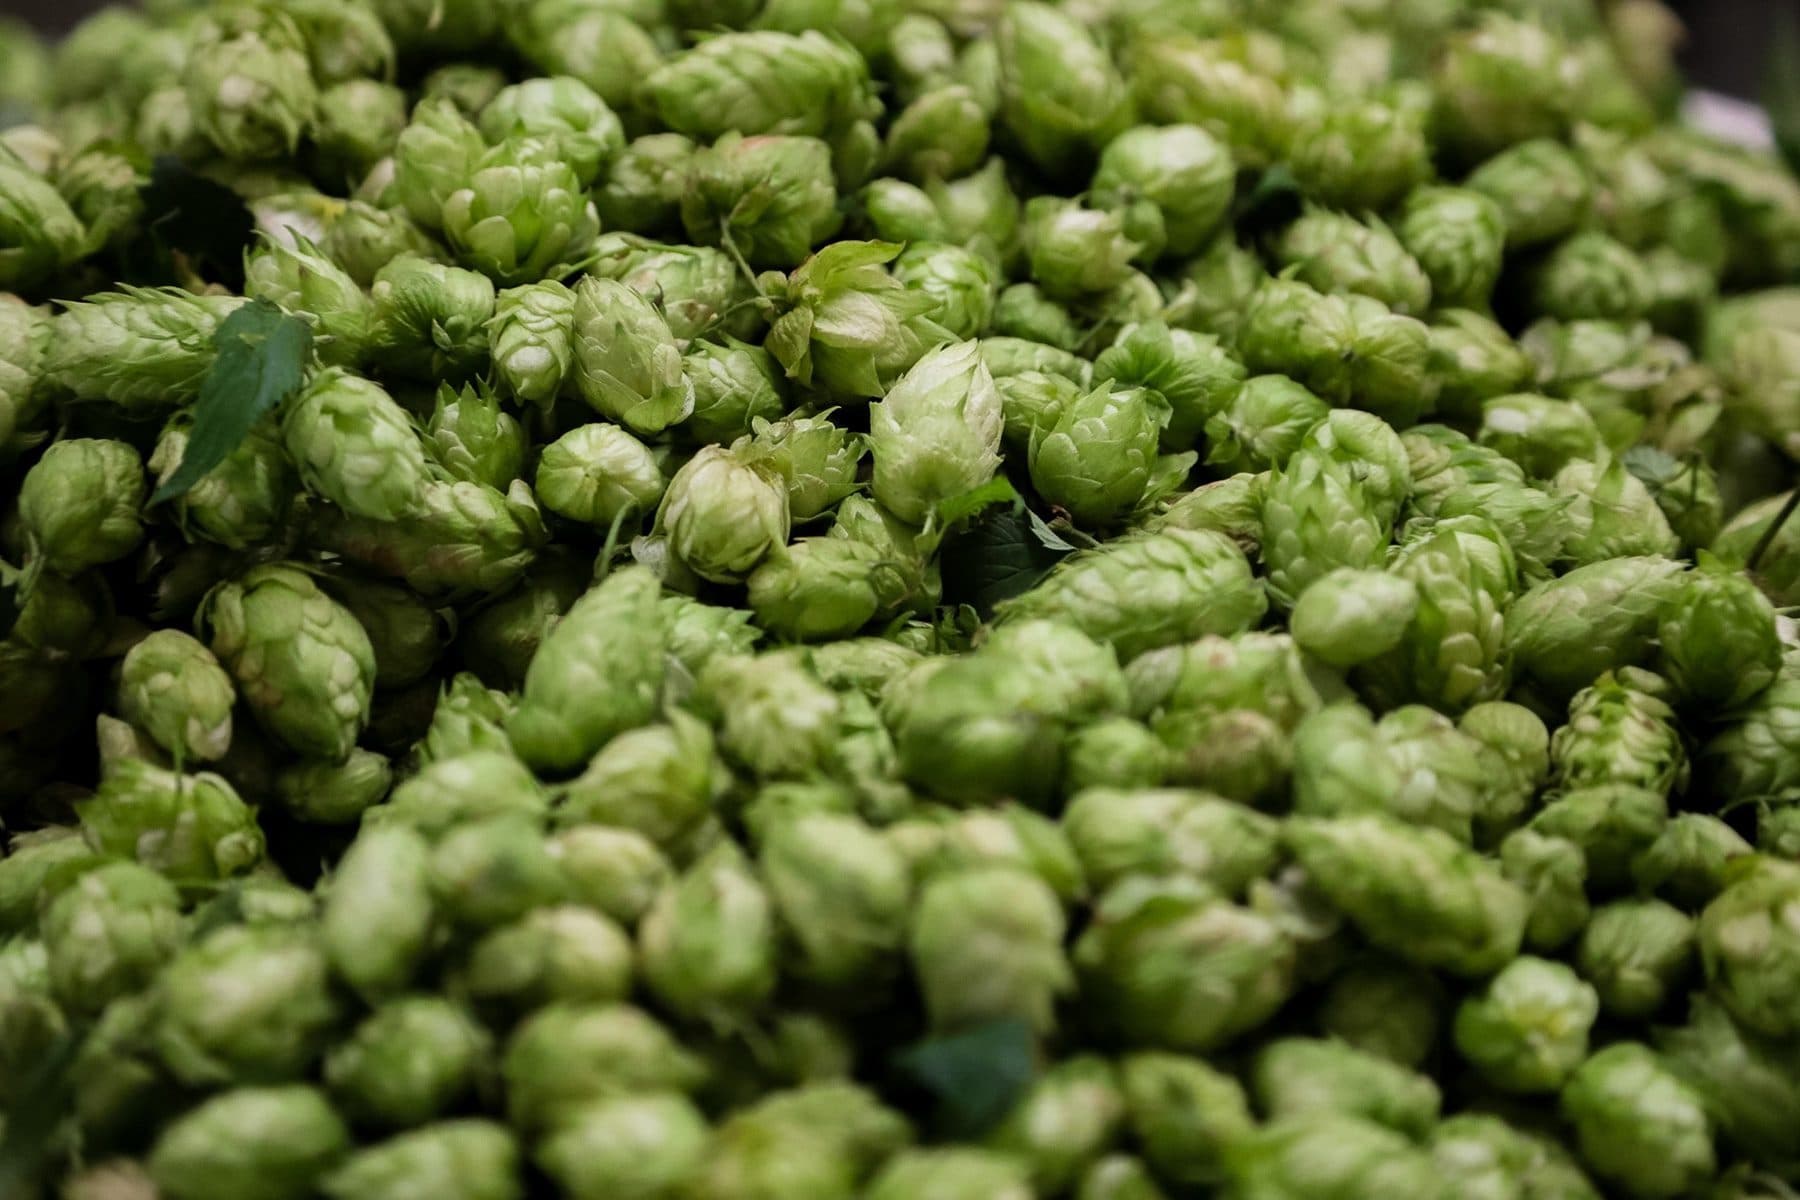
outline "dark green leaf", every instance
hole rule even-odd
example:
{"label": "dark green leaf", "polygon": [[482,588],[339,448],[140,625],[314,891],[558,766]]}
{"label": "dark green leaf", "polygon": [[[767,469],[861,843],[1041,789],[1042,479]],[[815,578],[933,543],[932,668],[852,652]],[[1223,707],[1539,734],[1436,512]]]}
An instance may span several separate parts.
{"label": "dark green leaf", "polygon": [[256,300],[234,311],[218,328],[213,340],[218,354],[203,382],[188,443],[178,469],[153,495],[152,504],[183,494],[233,452],[259,420],[299,388],[311,351],[312,333],[309,324],[265,300]]}
{"label": "dark green leaf", "polygon": [[1778,4],[1765,88],[1765,104],[1777,145],[1790,169],[1800,174],[1800,18],[1791,7]]}
{"label": "dark green leaf", "polygon": [[1005,1118],[1037,1075],[1036,1040],[1028,1023],[1008,1017],[919,1042],[899,1053],[895,1063],[901,1075],[924,1091],[932,1101],[935,1130],[943,1137],[960,1139],[977,1138]]}
{"label": "dark green leaf", "polygon": [[152,164],[149,181],[140,192],[144,205],[143,226],[148,236],[135,241],[127,268],[128,275],[158,282],[179,277],[173,261],[179,257],[202,276],[239,292],[243,281],[243,253],[254,237],[255,221],[245,202],[234,191],[196,173],[174,156],[161,156]]}
{"label": "dark green leaf", "polygon": [[1022,503],[1003,508],[991,508],[971,525],[947,538],[940,557],[945,599],[950,604],[970,604],[986,618],[1000,602],[1023,593],[1040,581],[1069,552],[1050,547],[1034,528],[1034,517]]}
{"label": "dark green leaf", "polygon": [[1019,493],[1004,476],[997,476],[984,484],[959,495],[942,501],[937,507],[938,526],[945,529],[996,505],[1020,501]]}

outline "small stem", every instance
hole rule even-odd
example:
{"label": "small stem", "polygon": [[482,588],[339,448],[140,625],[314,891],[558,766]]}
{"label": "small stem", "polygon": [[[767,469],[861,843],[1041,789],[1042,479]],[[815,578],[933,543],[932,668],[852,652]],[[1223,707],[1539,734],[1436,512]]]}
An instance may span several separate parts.
{"label": "small stem", "polygon": [[1758,542],[1746,564],[1746,570],[1754,573],[1773,544],[1783,527],[1800,507],[1800,487],[1796,487],[1789,495],[1785,503]]}

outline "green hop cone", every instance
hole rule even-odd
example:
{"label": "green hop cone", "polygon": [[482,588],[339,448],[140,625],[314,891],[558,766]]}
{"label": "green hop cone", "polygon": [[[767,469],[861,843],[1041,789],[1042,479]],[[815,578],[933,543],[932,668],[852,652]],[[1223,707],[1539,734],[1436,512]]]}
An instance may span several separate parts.
{"label": "green hop cone", "polygon": [[1586,215],[1593,198],[1593,182],[1588,170],[1570,149],[1557,140],[1541,139],[1519,142],[1488,160],[1469,176],[1464,186],[1493,200],[1500,207],[1509,249],[1553,241],[1573,231]]}
{"label": "green hop cone", "polygon": [[1155,321],[1142,321],[1127,326],[1093,362],[1094,381],[1110,379],[1125,387],[1140,387],[1161,395],[1171,408],[1171,416],[1162,433],[1161,448],[1165,454],[1178,454],[1194,448],[1209,419],[1230,406],[1245,383],[1245,369],[1215,338]]}
{"label": "green hop cone", "polygon": [[771,555],[748,576],[749,604],[763,628],[778,637],[800,641],[813,641],[848,636],[864,626],[906,590],[899,565],[890,564],[881,548],[839,537],[805,538]]}
{"label": "green hop cone", "polygon": [[289,312],[302,316],[314,327],[321,360],[333,365],[354,366],[364,358],[371,335],[370,300],[356,280],[310,241],[295,233],[290,244],[270,238],[247,256],[245,268],[245,294],[273,302]]}
{"label": "green hop cone", "polygon": [[647,986],[664,1004],[689,1017],[725,1019],[757,1009],[769,998],[776,980],[776,924],[771,897],[735,844],[725,842],[714,848],[665,889],[644,916],[639,929],[639,956]]}
{"label": "green hop cone", "polygon": [[1458,1050],[1490,1084],[1513,1092],[1548,1092],[1557,1090],[1588,1055],[1588,1034],[1599,1013],[1598,993],[1565,964],[1523,956],[1509,964],[1489,982],[1485,991],[1464,1001],[1457,1011],[1453,1030]]}
{"label": "green hop cone", "polygon": [[1451,147],[1472,158],[1483,157],[1532,138],[1555,136],[1563,130],[1566,118],[1562,105],[1577,81],[1572,78],[1567,47],[1556,35],[1536,23],[1495,14],[1447,40],[1433,76],[1440,133]]}
{"label": "green hop cone", "polygon": [[1652,1050],[1638,1042],[1619,1042],[1595,1054],[1578,1069],[1562,1092],[1562,1110],[1574,1129],[1576,1144],[1584,1161],[1598,1175],[1617,1184],[1630,1196],[1673,1197],[1689,1191],[1714,1175],[1716,1167],[1711,1124],[1699,1095],[1673,1073]]}
{"label": "green hop cone", "polygon": [[1686,758],[1673,712],[1666,701],[1667,683],[1650,673],[1628,668],[1616,674],[1606,674],[1571,700],[1568,723],[1557,731],[1550,744],[1552,765],[1562,786],[1573,789],[1609,784],[1634,786],[1666,795],[1687,779]]}
{"label": "green hop cone", "polygon": [[954,339],[926,315],[939,302],[927,292],[909,289],[883,266],[898,256],[902,247],[893,243],[842,241],[828,245],[799,266],[786,281],[786,296],[792,307],[772,324],[765,345],[792,379],[845,396],[878,398],[931,348]]}
{"label": "green hop cone", "polygon": [[719,650],[702,665],[697,683],[697,699],[719,727],[719,743],[726,756],[758,779],[806,779],[817,773],[836,743],[843,712],[843,700],[816,678],[799,651],[780,651],[760,654]]}
{"label": "green hop cone", "polygon": [[910,289],[930,295],[937,303],[925,315],[956,338],[972,338],[988,329],[1001,277],[990,259],[974,251],[947,244],[926,241],[913,243],[893,262],[893,275]]}
{"label": "green hop cone", "polygon": [[615,572],[580,598],[544,638],[526,676],[519,706],[506,727],[515,749],[525,761],[548,769],[565,770],[579,766],[613,737],[646,723],[653,714],[663,675],[664,626],[656,605],[661,585],[646,568],[630,567]]}
{"label": "green hop cone", "polygon": [[1782,980],[1794,969],[1795,946],[1790,917],[1800,883],[1800,872],[1791,864],[1780,860],[1756,859],[1702,912],[1697,929],[1701,958],[1712,993],[1742,1025],[1767,1037],[1788,1037],[1800,1024],[1795,1005]]}
{"label": "green hop cone", "polygon": [[1170,789],[1115,790],[1102,785],[1075,794],[1061,820],[1089,884],[1104,889],[1132,875],[1192,877],[1215,887],[1222,896],[1237,896],[1274,869],[1278,859],[1278,828],[1270,817],[1204,792]]}
{"label": "green hop cone", "polygon": [[1063,408],[1052,424],[1037,426],[1031,435],[1029,460],[1031,479],[1039,494],[1084,525],[1102,526],[1121,519],[1141,500],[1157,462],[1157,447],[1168,415],[1167,401],[1159,394],[1140,389],[1116,389],[1104,383]]}
{"label": "green hop cone", "polygon": [[1683,813],[1672,817],[1655,840],[1632,860],[1632,877],[1641,889],[1658,892],[1671,902],[1698,909],[1714,899],[1729,884],[1734,862],[1753,853],[1755,848],[1720,818],[1697,813]]}
{"label": "green hop cone", "polygon": [[573,167],[560,157],[560,144],[550,139],[520,138],[501,142],[477,158],[463,183],[443,199],[441,216],[445,237],[459,261],[503,285],[527,284],[566,273],[588,252],[599,232],[598,215]]}
{"label": "green hop cone", "polygon": [[[170,500],[178,522],[186,532],[231,549],[243,549],[269,540],[287,517],[298,488],[293,465],[280,438],[279,427],[272,418],[256,425],[220,464],[181,495]],[[165,428],[147,465],[157,473],[159,485],[172,478],[182,461],[191,438],[191,428],[184,417],[177,417]]]}
{"label": "green hop cone", "polygon": [[1126,1117],[1126,1099],[1113,1066],[1101,1057],[1084,1055],[1065,1060],[1042,1075],[988,1140],[993,1148],[1018,1156],[1029,1165],[1033,1186],[1044,1192],[1065,1192],[1116,1139]]}
{"label": "green hop cone", "polygon": [[364,178],[380,162],[390,157],[408,120],[408,99],[406,93],[394,85],[374,79],[349,79],[324,88],[319,92],[312,135],[314,171],[321,177],[348,181]]}
{"label": "green hop cone", "polygon": [[486,933],[471,949],[463,971],[463,982],[474,1001],[517,1011],[531,1011],[550,1003],[605,1003],[624,999],[631,992],[633,948],[629,935],[606,915],[573,904],[539,907]]}
{"label": "green hop cone", "polygon": [[865,1194],[872,1200],[911,1200],[915,1197],[928,1196],[949,1200],[1024,1200],[1033,1194],[1027,1164],[1015,1156],[987,1150],[951,1147],[933,1150],[906,1150],[893,1157],[874,1178]]}
{"label": "green hop cone", "polygon": [[1576,234],[1556,247],[1539,267],[1533,294],[1537,310],[1553,318],[1565,320],[1592,319],[1629,320],[1644,316],[1655,301],[1655,282],[1641,257],[1607,234],[1590,232]]}
{"label": "green hop cone", "polygon": [[612,165],[607,178],[594,195],[603,226],[610,230],[622,229],[646,236],[662,236],[680,230],[680,202],[685,192],[688,170],[698,149],[694,142],[678,133],[657,133],[639,137],[627,144]]}
{"label": "green hop cone", "polygon": [[1310,655],[1336,668],[1347,669],[1389,653],[1398,646],[1420,603],[1417,589],[1409,580],[1379,571],[1340,567],[1319,578],[1300,592],[1290,614],[1290,631],[1297,644]]}
{"label": "green hop cone", "polygon": [[1443,988],[1429,971],[1376,956],[1354,960],[1330,980],[1321,998],[1317,1019],[1323,1033],[1363,1052],[1415,1069],[1424,1063],[1434,1046],[1443,1019]]}
{"label": "green hop cone", "polygon": [[817,138],[774,136],[743,137],[729,134],[695,156],[687,189],[681,199],[682,220],[690,237],[703,244],[721,244],[734,249],[753,267],[791,269],[837,230],[840,221],[829,145]]}
{"label": "green hop cone", "polygon": [[1004,6],[994,35],[998,49],[1000,88],[1000,119],[1033,161],[1053,176],[1082,166],[1130,122],[1130,107],[1125,85],[1112,61],[1088,30],[1073,17],[1049,5],[1016,0]]}
{"label": "green hop cone", "polygon": [[[324,1050],[341,1010],[332,989],[327,959],[315,931],[306,925],[279,925],[222,927],[184,949],[165,969],[159,984],[161,1002],[153,1037],[157,1052],[176,1077],[193,1085],[286,1081],[306,1074]],[[227,1006],[216,1002],[221,993],[233,999]]]}
{"label": "green hop cone", "polygon": [[579,426],[542,449],[535,479],[536,490],[543,507],[571,520],[606,530],[627,511],[642,515],[652,512],[668,484],[655,452],[620,426],[602,422]]}
{"label": "green hop cone", "polygon": [[1236,165],[1229,148],[1203,128],[1192,124],[1157,127],[1141,126],[1121,134],[1103,149],[1093,181],[1093,201],[1102,208],[1124,211],[1127,235],[1134,241],[1181,258],[1197,253],[1227,217],[1236,181]]}
{"label": "green hop cone", "polygon": [[1800,1097],[1795,1087],[1794,1060],[1790,1043],[1771,1041],[1743,1028],[1719,1003],[1701,993],[1690,998],[1687,1023],[1658,1029],[1655,1040],[1664,1064],[1700,1095],[1714,1124],[1729,1143],[1762,1162],[1784,1162],[1796,1147],[1791,1116]]}
{"label": "green hop cone", "polygon": [[1529,384],[1535,372],[1532,362],[1501,326],[1485,315],[1464,309],[1439,311],[1429,329],[1429,361],[1433,375],[1438,379],[1437,409],[1450,417],[1475,417],[1485,399],[1512,393]]}
{"label": "green hop cone", "polygon": [[87,233],[83,222],[51,182],[19,160],[9,155],[0,157],[0,286],[10,290],[33,290],[59,270],[81,258]]}
{"label": "green hop cone", "polygon": [[1292,992],[1296,946],[1275,920],[1225,901],[1205,885],[1191,879],[1136,876],[1123,879],[1100,897],[1093,922],[1075,943],[1072,956],[1090,1018],[1130,1045],[1202,1053],[1216,1049],[1267,1021]]}
{"label": "green hop cone", "polygon": [[1535,683],[1558,701],[1569,697],[1608,670],[1645,660],[1665,601],[1679,587],[1680,564],[1662,557],[1628,557],[1597,562],[1538,585],[1518,598],[1506,612],[1506,641],[1518,675]]}
{"label": "green hop cone", "polygon": [[430,949],[435,915],[429,879],[430,844],[418,833],[397,824],[363,830],[342,857],[325,893],[320,929],[325,952],[334,972],[359,993],[372,997],[399,992],[408,985]]}
{"label": "green hop cone", "polygon": [[326,1086],[338,1108],[359,1124],[390,1129],[424,1124],[442,1115],[483,1079],[491,1049],[491,1035],[453,1001],[440,996],[417,995],[398,998],[379,1007],[327,1053],[323,1069]]}
{"label": "green hop cone", "polygon": [[95,1013],[115,999],[138,991],[149,985],[182,942],[180,899],[174,886],[155,870],[124,861],[88,870],[63,890],[45,907],[39,928],[48,959],[48,980],[51,992],[68,1013]]}
{"label": "green hop cone", "polygon": [[705,1076],[705,1067],[664,1027],[643,1011],[623,1004],[602,1005],[550,1005],[524,1019],[512,1032],[502,1053],[501,1074],[507,1085],[507,1111],[513,1124],[524,1129],[553,1128],[589,1102],[622,1094],[693,1091]]}
{"label": "green hop cone", "polygon": [[1482,308],[1487,304],[1503,266],[1507,229],[1504,212],[1492,198],[1472,189],[1430,186],[1417,189],[1408,196],[1397,232],[1403,245],[1429,276],[1433,296],[1440,306]]}
{"label": "green hop cone", "polygon": [[485,149],[480,133],[448,98],[439,98],[422,101],[414,110],[410,122],[398,136],[394,151],[394,190],[401,207],[423,229],[435,231],[442,228],[445,201],[468,180]]}
{"label": "green hop cone", "polygon": [[496,312],[494,284],[484,275],[432,262],[411,253],[390,260],[375,276],[370,292],[375,325],[369,353],[372,362],[397,374],[433,382],[458,380],[477,371],[485,364],[488,352],[487,326]]}
{"label": "green hop cone", "polygon": [[769,134],[822,136],[832,140],[874,112],[865,62],[847,45],[811,28],[798,35],[774,31],[735,32],[707,40],[671,59],[641,82],[643,91],[667,127],[692,138],[711,140],[734,130],[746,136]]}
{"label": "green hop cone", "polygon": [[956,177],[978,166],[989,151],[990,111],[969,87],[953,84],[924,92],[898,113],[888,131],[883,148],[883,158],[888,168],[909,179],[927,182]]}
{"label": "green hop cone", "polygon": [[513,1133],[500,1123],[479,1118],[462,1118],[425,1125],[355,1151],[320,1181],[319,1191],[330,1200],[403,1200],[421,1193],[449,1200],[522,1200],[524,1189],[520,1176],[520,1149]]}
{"label": "green hop cone", "polygon": [[545,280],[498,292],[494,313],[487,330],[492,361],[502,388],[516,400],[548,409],[561,391],[573,364],[572,326],[575,301],[573,291],[557,280]]}
{"label": "green hop cone", "polygon": [[174,1120],[159,1136],[145,1164],[159,1194],[174,1200],[304,1200],[324,1174],[349,1151],[352,1139],[343,1121],[320,1091],[310,1086],[240,1087],[213,1097]]}
{"label": "green hop cone", "polygon": [[595,411],[642,435],[654,434],[689,417],[695,405],[695,388],[682,369],[681,353],[667,322],[644,298],[624,283],[588,276],[577,286],[572,327],[574,352],[573,378],[582,396]]}
{"label": "green hop cone", "polygon": [[283,10],[252,7],[223,10],[203,16],[192,35],[182,81],[197,130],[227,159],[252,160],[291,157],[311,125],[318,91],[300,30]]}
{"label": "green hop cone", "polygon": [[503,813],[466,822],[446,832],[433,848],[430,864],[430,883],[438,911],[458,925],[476,930],[493,929],[562,898],[563,880],[539,822],[526,814]]}
{"label": "green hop cone", "polygon": [[326,512],[313,531],[314,545],[372,571],[401,579],[419,595],[435,598],[500,591],[523,576],[548,538],[536,500],[523,480],[515,480],[506,492],[470,482],[431,481],[424,485],[417,508],[391,522]]}
{"label": "green hop cone", "polygon": [[787,490],[774,470],[746,461],[746,455],[717,446],[708,446],[683,465],[670,482],[655,516],[657,527],[669,536],[671,548],[683,564],[700,576],[722,582],[745,578],[766,556],[786,543],[790,524]]}
{"label": "green hop cone", "polygon": [[1191,36],[1140,38],[1131,53],[1131,90],[1145,120],[1198,125],[1228,145],[1239,163],[1252,168],[1266,167],[1283,153],[1291,122],[1283,86],[1235,51],[1230,39],[1205,40]]}
{"label": "green hop cone", "polygon": [[382,208],[358,199],[349,200],[324,231],[320,245],[331,259],[340,266],[362,287],[370,288],[381,268],[393,259],[405,255],[430,257],[441,252],[428,235],[400,208]]}
{"label": "green hop cone", "polygon": [[1422,314],[1430,308],[1433,287],[1427,272],[1386,225],[1375,219],[1364,221],[1325,209],[1310,208],[1274,241],[1274,252],[1279,265],[1295,268],[1293,277],[1324,292],[1349,292],[1371,297],[1399,313]]}
{"label": "green hop cone", "polygon": [[795,416],[771,423],[752,417],[753,437],[738,440],[731,448],[747,462],[768,467],[787,484],[789,514],[794,521],[807,521],[830,510],[857,488],[859,465],[866,450],[866,439],[833,423],[829,410],[814,417]]}
{"label": "green hop cone", "polygon": [[1659,621],[1660,664],[1683,703],[1701,711],[1732,710],[1756,696],[1775,680],[1781,665],[1781,645],[1776,633],[1775,614],[1767,599],[1750,579],[1703,555],[1700,568],[1684,576]]}
{"label": "green hop cone", "polygon": [[274,781],[276,797],[289,815],[302,822],[332,825],[347,825],[357,822],[366,810],[381,802],[387,796],[393,781],[393,768],[388,759],[377,753],[358,748],[342,763],[314,760],[304,761],[283,769]]}
{"label": "green hop cone", "polygon": [[185,633],[168,628],[151,634],[131,648],[120,665],[120,712],[179,761],[212,761],[222,757],[230,745],[235,691],[228,676],[207,648]]}
{"label": "green hop cone", "polygon": [[1482,403],[1479,443],[1497,450],[1518,464],[1533,479],[1554,479],[1562,470],[1577,462],[1599,463],[1605,454],[1600,431],[1590,413],[1578,404],[1529,393],[1515,393],[1489,398]]}
{"label": "green hop cone", "polygon": [[1280,604],[1291,606],[1313,583],[1337,569],[1367,570],[1379,564],[1391,537],[1364,485],[1350,472],[1321,455],[1302,453],[1291,458],[1285,469],[1272,474],[1263,494],[1261,551],[1271,595]]}
{"label": "green hop cone", "polygon": [[1134,1052],[1119,1061],[1119,1081],[1125,1097],[1127,1126],[1157,1177],[1180,1186],[1207,1186],[1219,1182],[1223,1173],[1223,1156],[1229,1146],[1252,1130],[1254,1123],[1247,1096],[1236,1079],[1214,1068],[1201,1059],[1163,1052]]}
{"label": "green hop cone", "polygon": [[999,464],[998,448],[1003,426],[1002,402],[977,342],[967,342],[932,351],[919,361],[870,412],[870,446],[874,460],[873,497],[905,521],[923,525],[938,503],[976,488],[990,478]]}
{"label": "green hop cone", "polygon": [[779,821],[762,841],[758,866],[775,910],[796,948],[794,969],[807,979],[829,987],[865,985],[880,981],[897,962],[906,934],[912,887],[906,862],[887,840],[855,818],[813,813]]}
{"label": "green hop cone", "polygon": [[1381,210],[1389,207],[1430,176],[1430,145],[1421,115],[1416,108],[1371,97],[1335,102],[1296,122],[1288,152],[1289,165],[1304,194],[1322,203],[1345,210]]}
{"label": "green hop cone", "polygon": [[69,575],[122,558],[136,548],[143,535],[141,511],[145,497],[144,465],[136,450],[126,443],[103,439],[70,439],[54,443],[32,467],[18,486],[18,515],[32,551],[54,570]]}
{"label": "green hop cone", "polygon": [[282,420],[282,442],[306,486],[354,516],[389,521],[416,508],[427,477],[425,445],[410,417],[378,384],[334,369],[319,373],[285,409]]}
{"label": "green hop cone", "polygon": [[88,837],[98,849],[117,857],[133,858],[188,886],[244,873],[262,860],[264,841],[253,811],[222,777],[211,774],[181,775],[135,757],[114,764],[93,795],[79,802],[76,810]]}
{"label": "green hop cone", "polygon": [[1090,636],[1112,644],[1124,661],[1150,650],[1210,635],[1231,636],[1258,625],[1267,609],[1267,599],[1242,550],[1226,535],[1215,532],[1170,528],[1117,539],[1098,549],[1067,559],[1037,587],[1001,606],[1000,622],[1046,619],[1064,621]]}
{"label": "green hop cone", "polygon": [[1245,381],[1228,405],[1206,421],[1205,432],[1209,446],[1208,463],[1232,471],[1257,471],[1283,467],[1301,445],[1304,435],[1328,415],[1329,406],[1306,388],[1283,375],[1260,375]]}
{"label": "green hop cone", "polygon": [[764,322],[758,307],[752,304],[755,294],[729,253],[706,246],[666,245],[627,234],[611,233],[597,241],[590,273],[626,283],[659,309],[684,353],[699,337],[720,332],[754,336],[762,331]]}
{"label": "green hop cone", "polygon": [[949,872],[926,883],[912,911],[908,949],[933,1027],[945,1030],[1011,1017],[1044,1032],[1052,1028],[1055,999],[1071,988],[1072,980],[1062,949],[1065,921],[1061,906],[1047,885],[1018,869],[998,866]]}
{"label": "green hop cone", "polygon": [[1126,281],[1139,246],[1127,237],[1123,220],[1117,213],[1083,207],[1080,203],[1055,197],[1038,197],[1027,203],[1025,212],[1024,243],[1032,280],[1048,295],[1058,300],[1071,301],[1110,291]]}
{"label": "green hop cone", "polygon": [[445,386],[439,388],[425,432],[426,446],[432,458],[456,479],[504,489],[521,474],[526,448],[524,432],[516,419],[502,410],[497,397],[490,389],[465,386],[459,391]]}
{"label": "green hop cone", "polygon": [[502,89],[480,112],[479,130],[491,144],[515,137],[546,138],[555,148],[557,157],[569,166],[584,189],[595,183],[604,169],[614,164],[625,149],[625,135],[619,118],[601,97],[581,80],[567,76],[550,76],[529,79]]}
{"label": "green hop cone", "polygon": [[1250,1072],[1251,1093],[1261,1109],[1274,1121],[1328,1113],[1362,1118],[1415,1138],[1426,1134],[1436,1122],[1442,1098],[1434,1081],[1390,1060],[1327,1039],[1285,1038],[1267,1043],[1257,1054]]}
{"label": "green hop cone", "polygon": [[1495,1116],[1467,1113],[1448,1118],[1434,1130],[1430,1140],[1433,1163],[1440,1178],[1457,1194],[1510,1194],[1521,1185],[1536,1189],[1539,1194],[1575,1200],[1597,1200],[1600,1194],[1570,1151],[1544,1134],[1530,1132]]}
{"label": "green hop cone", "polygon": [[1413,827],[1381,815],[1322,819],[1293,818],[1286,830],[1288,844],[1317,887],[1377,945],[1410,961],[1464,975],[1484,975],[1516,956],[1527,914],[1527,898],[1490,863],[1439,830]]}
{"label": "green hop cone", "polygon": [[516,19],[503,21],[503,29],[513,47],[542,74],[580,79],[618,113],[641,118],[647,106],[638,92],[639,86],[661,63],[664,48],[648,29],[660,21],[660,12],[643,6],[599,7],[562,0],[544,0],[524,6]]}
{"label": "green hop cone", "polygon": [[330,599],[306,573],[291,566],[272,565],[253,568],[235,581],[219,585],[207,597],[198,618],[214,652],[232,674],[243,698],[266,731],[292,749],[315,757],[340,760],[347,756],[369,717],[375,662],[369,637],[348,610]]}
{"label": "green hop cone", "polygon": [[565,822],[598,822],[639,833],[661,847],[681,846],[710,813],[724,775],[707,726],[680,710],[671,712],[667,725],[649,725],[623,732],[592,758],[583,774],[566,786],[560,815]]}
{"label": "green hop cone", "polygon": [[701,1173],[711,1134],[704,1116],[691,1101],[675,1092],[605,1097],[571,1109],[535,1152],[535,1160],[571,1200],[607,1200],[612,1197],[631,1196],[647,1199],[678,1196]]}
{"label": "green hop cone", "polygon": [[1691,917],[1663,902],[1654,900],[1620,900],[1596,908],[1575,949],[1575,965],[1597,993],[1602,1010],[1613,1017],[1640,1020],[1653,1016],[1678,995],[1692,974],[1695,946],[1695,924]]}
{"label": "green hop cone", "polygon": [[765,349],[747,344],[727,335],[723,343],[694,342],[683,357],[683,369],[695,388],[695,406],[684,427],[697,440],[707,444],[729,444],[750,431],[756,419],[775,420],[788,408],[784,393],[785,381],[774,360]]}
{"label": "green hop cone", "polygon": [[1260,1200],[1292,1196],[1338,1196],[1433,1195],[1443,1178],[1430,1157],[1409,1138],[1372,1121],[1337,1113],[1317,1113],[1263,1125],[1226,1147],[1226,1175],[1235,1195]]}

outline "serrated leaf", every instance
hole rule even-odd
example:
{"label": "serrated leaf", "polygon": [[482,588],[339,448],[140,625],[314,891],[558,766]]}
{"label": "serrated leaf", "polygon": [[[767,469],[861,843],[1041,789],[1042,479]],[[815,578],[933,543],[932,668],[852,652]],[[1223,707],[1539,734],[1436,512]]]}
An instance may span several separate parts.
{"label": "serrated leaf", "polygon": [[128,254],[128,274],[162,281],[179,276],[173,260],[178,256],[204,277],[221,283],[233,291],[241,291],[243,279],[243,254],[254,238],[255,221],[243,199],[230,189],[198,174],[174,156],[160,156],[151,165],[149,180],[141,190],[144,236],[134,240]]}
{"label": "serrated leaf", "polygon": [[997,476],[978,487],[940,502],[936,509],[938,527],[947,528],[976,515],[992,506],[1022,501],[1018,491],[1005,476]]}
{"label": "serrated leaf", "polygon": [[1013,1108],[1037,1075],[1037,1047],[1029,1024],[1012,1017],[985,1023],[951,1034],[926,1039],[899,1053],[895,1064],[902,1075],[932,1097],[935,1131],[947,1138],[962,1139],[977,1138],[998,1124]]}
{"label": "serrated leaf", "polygon": [[1021,502],[1006,508],[993,508],[946,540],[940,559],[946,603],[972,605],[985,619],[1003,601],[1033,588],[1068,552],[1049,546],[1033,527],[1033,517]]}
{"label": "serrated leaf", "polygon": [[178,469],[153,493],[152,505],[184,493],[233,452],[259,420],[299,389],[312,348],[312,328],[303,320],[285,313],[277,306],[260,298],[234,311],[221,324],[212,339],[218,353],[204,380],[194,413],[193,427]]}

